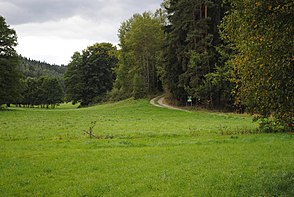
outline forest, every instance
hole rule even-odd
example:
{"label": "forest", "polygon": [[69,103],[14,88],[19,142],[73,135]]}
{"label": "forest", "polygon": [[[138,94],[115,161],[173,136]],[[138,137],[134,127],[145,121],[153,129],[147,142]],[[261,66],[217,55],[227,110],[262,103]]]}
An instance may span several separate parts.
{"label": "forest", "polygon": [[135,13],[131,18],[122,22],[118,31],[119,47],[109,43],[96,43],[80,52],[75,52],[67,66],[57,66],[30,60],[18,55],[14,48],[17,44],[16,32],[6,23],[4,18],[0,16],[0,104],[24,106],[31,107],[38,105],[42,107],[49,107],[64,102],[78,103],[82,107],[109,100],[116,101],[132,97],[137,99],[164,93],[171,103],[178,105],[185,105],[187,98],[191,97],[194,104],[199,107],[211,109],[223,109],[242,113],[245,112],[254,114],[262,129],[267,132],[278,131],[293,131],[294,109],[294,6],[293,0],[250,0],[246,1],[238,0],[165,0],[159,9],[154,12]]}

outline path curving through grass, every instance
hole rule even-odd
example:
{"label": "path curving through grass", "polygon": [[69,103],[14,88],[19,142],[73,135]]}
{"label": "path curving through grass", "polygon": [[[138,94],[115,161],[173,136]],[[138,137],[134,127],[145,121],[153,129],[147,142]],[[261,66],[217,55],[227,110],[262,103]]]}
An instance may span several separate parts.
{"label": "path curving through grass", "polygon": [[164,108],[175,110],[183,111],[191,113],[189,112],[192,112],[184,109],[182,109],[178,107],[173,106],[167,103],[166,104],[165,97],[166,96],[162,95],[157,97],[156,97],[150,100],[150,104],[152,104],[154,106]]}

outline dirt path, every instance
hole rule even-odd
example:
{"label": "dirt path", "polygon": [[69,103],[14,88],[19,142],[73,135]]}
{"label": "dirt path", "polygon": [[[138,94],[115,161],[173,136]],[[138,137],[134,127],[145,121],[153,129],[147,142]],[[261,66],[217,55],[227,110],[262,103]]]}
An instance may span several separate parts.
{"label": "dirt path", "polygon": [[184,111],[187,112],[191,112],[187,110],[186,110],[170,105],[165,102],[165,98],[164,96],[161,96],[154,98],[151,100],[150,99],[150,104],[151,104],[157,107],[166,108],[174,110]]}
{"label": "dirt path", "polygon": [[163,106],[162,106],[158,103],[158,99],[159,99],[164,96],[159,96],[157,97],[156,97],[150,100],[150,104],[152,104],[154,106],[163,108]]}

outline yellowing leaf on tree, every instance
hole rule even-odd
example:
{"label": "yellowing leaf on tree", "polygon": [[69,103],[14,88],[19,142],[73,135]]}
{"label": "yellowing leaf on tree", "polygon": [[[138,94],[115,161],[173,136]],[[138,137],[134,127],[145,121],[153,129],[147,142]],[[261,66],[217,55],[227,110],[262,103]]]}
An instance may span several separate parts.
{"label": "yellowing leaf on tree", "polygon": [[261,6],[261,2],[256,2],[256,4],[254,4],[258,7]]}

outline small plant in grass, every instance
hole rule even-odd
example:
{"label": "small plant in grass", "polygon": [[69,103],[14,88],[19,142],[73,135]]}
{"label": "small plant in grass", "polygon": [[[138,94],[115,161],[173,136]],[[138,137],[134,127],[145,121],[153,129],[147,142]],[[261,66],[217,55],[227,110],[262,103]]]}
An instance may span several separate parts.
{"label": "small plant in grass", "polygon": [[95,127],[97,121],[92,121],[90,126],[89,129],[84,131],[84,134],[89,136],[90,138],[91,139],[96,136],[94,135],[93,131],[94,126]]}
{"label": "small plant in grass", "polygon": [[84,134],[90,137],[90,139],[94,138],[99,139],[112,139],[115,137],[112,135],[104,135],[106,136],[100,135],[95,135],[93,131],[93,129],[95,126],[97,121],[92,121],[90,126],[88,130],[84,130]]}

